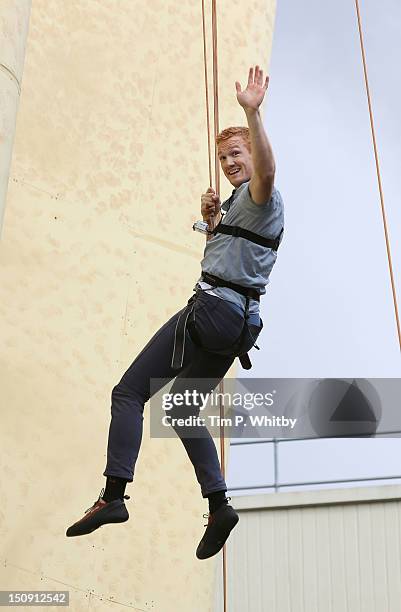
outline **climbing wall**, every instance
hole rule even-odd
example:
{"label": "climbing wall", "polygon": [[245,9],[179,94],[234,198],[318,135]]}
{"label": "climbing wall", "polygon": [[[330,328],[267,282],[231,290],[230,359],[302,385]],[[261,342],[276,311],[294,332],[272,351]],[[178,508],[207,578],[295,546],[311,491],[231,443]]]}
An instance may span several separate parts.
{"label": "climbing wall", "polygon": [[[128,485],[130,520],[123,525],[105,527],[85,538],[67,539],[64,530],[93,503],[103,485],[111,391],[149,336],[190,297],[198,272],[205,239],[190,229],[199,216],[200,194],[208,188],[208,173],[203,64],[201,1],[161,0],[74,0],[64,1],[33,0],[16,134],[0,250],[0,363],[2,423],[0,437],[0,589],[69,590],[71,610],[156,610],[162,612],[206,612],[211,609],[215,563],[222,563],[220,557],[202,563],[195,558],[195,548],[204,530],[202,514],[208,510],[179,439],[156,440],[149,437],[148,415],[134,484]],[[233,0],[219,3],[218,23],[221,127],[246,123],[235,97],[235,79],[245,84],[249,65],[259,63],[267,68],[272,38],[274,2]],[[228,195],[231,186],[223,180],[222,198]],[[210,8],[207,2],[207,30],[210,26]]]}
{"label": "climbing wall", "polygon": [[27,33],[30,13],[31,0],[21,0],[17,3],[13,0],[1,0],[0,5],[0,129],[0,237],[4,211],[15,131],[16,119],[21,89],[21,79],[23,71]]}

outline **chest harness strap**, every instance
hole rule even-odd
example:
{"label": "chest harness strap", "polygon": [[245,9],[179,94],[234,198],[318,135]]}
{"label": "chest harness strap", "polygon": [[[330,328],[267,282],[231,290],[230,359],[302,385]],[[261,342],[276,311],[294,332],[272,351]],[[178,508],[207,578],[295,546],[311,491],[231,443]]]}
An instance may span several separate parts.
{"label": "chest harness strap", "polygon": [[232,203],[236,189],[234,189],[229,199],[221,205],[221,210],[222,216],[217,226],[209,233],[214,235],[220,233],[237,237],[241,237],[254,243],[271,249],[277,251],[280,244],[283,231],[283,227],[276,238],[267,238],[239,226],[235,226],[222,223],[223,218],[227,213]]}
{"label": "chest harness strap", "polygon": [[249,230],[242,228],[239,226],[235,226],[224,224],[219,223],[216,227],[211,233],[215,234],[220,233],[237,237],[241,237],[259,245],[269,248],[277,252],[279,246],[283,229],[281,231],[279,235],[274,239],[264,237]]}

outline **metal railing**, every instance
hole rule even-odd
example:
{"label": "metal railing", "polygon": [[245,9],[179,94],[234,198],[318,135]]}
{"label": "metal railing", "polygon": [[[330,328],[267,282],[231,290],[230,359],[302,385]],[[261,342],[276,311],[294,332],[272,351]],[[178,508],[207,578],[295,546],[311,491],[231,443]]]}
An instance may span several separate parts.
{"label": "metal railing", "polygon": [[[278,492],[283,488],[312,486],[321,485],[340,484],[364,482],[378,482],[386,480],[401,480],[401,474],[396,475],[364,477],[341,479],[331,479],[319,481],[310,481],[290,482],[280,483],[279,470],[279,457],[278,450],[279,444],[291,442],[320,440],[325,439],[340,439],[355,438],[359,439],[366,438],[372,439],[373,437],[364,435],[358,436],[353,435],[348,436],[344,436],[338,437],[318,437],[314,436],[294,438],[277,438],[258,440],[243,440],[231,441],[230,446],[239,446],[263,444],[273,444],[273,457],[274,479],[271,483],[259,485],[246,485],[242,486],[228,487],[229,492],[266,489],[274,489],[274,492]],[[401,430],[391,431],[376,432],[373,439],[382,436],[400,437]]]}

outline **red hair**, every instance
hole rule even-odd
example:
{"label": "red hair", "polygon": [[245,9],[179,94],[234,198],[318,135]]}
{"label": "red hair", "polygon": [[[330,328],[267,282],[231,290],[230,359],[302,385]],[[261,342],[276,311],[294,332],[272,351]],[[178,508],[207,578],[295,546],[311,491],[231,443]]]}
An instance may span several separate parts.
{"label": "red hair", "polygon": [[249,131],[249,127],[228,127],[219,133],[216,138],[216,142],[217,146],[224,142],[233,137],[241,137],[249,151],[251,151],[251,145]]}

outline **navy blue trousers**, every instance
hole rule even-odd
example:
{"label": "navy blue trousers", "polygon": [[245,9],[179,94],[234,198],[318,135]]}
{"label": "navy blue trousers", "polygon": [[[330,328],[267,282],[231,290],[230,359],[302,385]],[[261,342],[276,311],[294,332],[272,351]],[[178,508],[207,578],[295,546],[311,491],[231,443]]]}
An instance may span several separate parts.
{"label": "navy blue trousers", "polygon": [[[234,357],[214,353],[212,349],[230,347],[240,335],[244,323],[243,313],[236,305],[201,291],[197,291],[194,310],[195,320],[190,324],[196,326],[196,333],[202,342],[202,348],[191,339],[190,331],[186,332],[185,352],[182,367],[178,370],[172,370],[171,365],[176,323],[182,310],[177,313],[159,329],[136,358],[112,391],[111,420],[109,431],[106,468],[104,472],[104,476],[117,476],[132,482],[136,463],[142,439],[144,405],[150,398],[150,379],[164,379],[163,384],[176,377],[170,392],[174,393],[188,388],[186,379],[207,379],[207,388],[202,389],[202,382],[198,380],[196,388],[199,392],[208,391],[217,386],[233,363]],[[204,497],[215,491],[228,490],[222,474],[215,443],[205,427],[201,437],[191,438],[181,436],[181,440],[192,463]],[[243,347],[245,353],[252,346],[263,325],[258,315],[253,315],[248,319],[248,333],[244,336]],[[174,427],[176,433],[180,438],[180,427]],[[160,390],[152,387],[152,393]]]}

